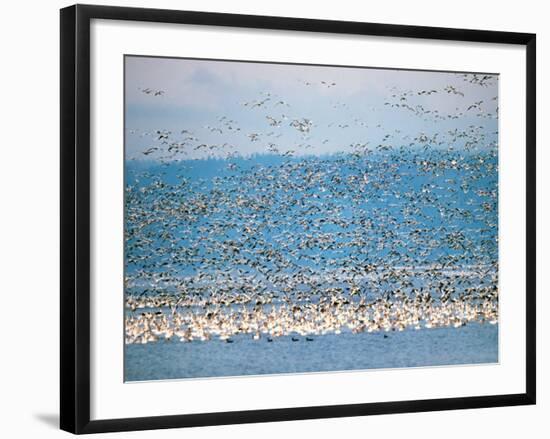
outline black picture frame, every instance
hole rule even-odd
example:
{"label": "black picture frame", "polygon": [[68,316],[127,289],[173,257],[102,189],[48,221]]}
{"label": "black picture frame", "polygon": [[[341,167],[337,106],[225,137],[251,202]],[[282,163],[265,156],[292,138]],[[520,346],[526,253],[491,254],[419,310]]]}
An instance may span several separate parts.
{"label": "black picture frame", "polygon": [[[60,11],[61,149],[61,220],[60,353],[60,428],[76,434],[120,431],[264,422],[411,412],[417,412],[535,404],[536,398],[536,242],[536,186],[536,38],[535,34],[352,22],[294,18],[102,6],[74,5]],[[341,405],[143,417],[137,418],[90,420],[90,409],[90,143],[90,23],[94,19],[170,23],[327,33],[510,44],[526,47],[526,190],[526,358],[525,393],[501,395]]]}

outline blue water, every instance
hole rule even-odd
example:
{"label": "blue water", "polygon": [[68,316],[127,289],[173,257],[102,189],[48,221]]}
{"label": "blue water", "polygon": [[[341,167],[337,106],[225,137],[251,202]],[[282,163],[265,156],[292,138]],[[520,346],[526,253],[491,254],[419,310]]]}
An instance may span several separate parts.
{"label": "blue water", "polygon": [[144,345],[134,344],[125,346],[125,381],[140,381],[166,379],[294,373],[433,366],[492,363],[498,362],[498,325],[480,324],[471,324],[460,328],[444,328],[413,330],[406,330],[402,332],[346,334],[316,336],[309,342],[302,336],[296,343],[289,337],[281,337],[269,343],[265,339],[256,341],[249,336],[235,337],[233,344],[220,341],[164,342]]}

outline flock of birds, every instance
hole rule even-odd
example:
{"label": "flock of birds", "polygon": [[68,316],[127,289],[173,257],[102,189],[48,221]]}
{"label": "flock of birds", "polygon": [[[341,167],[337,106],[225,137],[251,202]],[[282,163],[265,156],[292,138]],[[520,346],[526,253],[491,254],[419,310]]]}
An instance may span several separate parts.
{"label": "flock of birds", "polygon": [[[371,106],[368,120],[357,115],[347,102],[332,100],[328,103],[327,114],[331,116],[329,123],[315,122],[311,118],[293,114],[291,102],[271,91],[262,91],[258,97],[241,102],[241,107],[253,113],[265,112],[253,130],[228,115],[219,116],[213,124],[177,130],[157,129],[151,130],[129,129],[129,134],[149,143],[134,160],[142,158],[155,160],[164,163],[171,163],[199,158],[229,159],[242,155],[243,145],[248,145],[253,154],[262,153],[278,154],[290,157],[308,154],[320,146],[334,145],[359,154],[366,148],[384,151],[408,148],[419,145],[427,148],[444,145],[458,146],[457,140],[464,140],[462,147],[468,150],[473,145],[487,143],[497,135],[496,130],[486,130],[495,125],[498,118],[498,96],[470,101],[456,84],[443,87],[417,90],[394,87],[388,88],[386,99],[381,106]],[[415,118],[424,123],[427,130],[416,133],[406,132],[405,127],[385,132],[384,120],[389,114],[393,116],[401,114]],[[496,77],[491,75],[465,74],[455,74],[455,82],[462,80],[470,87],[495,89]],[[310,88],[314,86],[334,90],[337,97],[338,83],[331,81],[300,81],[303,87]],[[166,96],[166,91],[152,88],[140,88],[141,93],[160,100]],[[445,98],[457,98],[453,109],[444,109],[429,104]],[[342,138],[348,138],[348,131],[361,132],[361,141],[343,144]],[[468,119],[472,122],[457,129],[458,121]],[[261,130],[263,124],[267,129]]]}
{"label": "flock of birds", "polygon": [[[383,332],[442,327],[460,327],[472,322],[498,323],[498,166],[497,131],[498,107],[476,97],[473,101],[455,84],[427,90],[389,89],[384,106],[424,121],[433,128],[445,123],[445,128],[411,134],[404,128],[382,133],[383,123],[370,123],[355,117],[329,123],[334,130],[371,128],[382,134],[361,137],[332,154],[314,154],[316,147],[335,142],[331,138],[315,138],[316,123],[309,117],[291,116],[292,104],[274,93],[266,92],[256,99],[241,104],[251,111],[264,111],[266,131],[245,132],[237,120],[222,115],[213,124],[202,127],[211,136],[220,136],[221,142],[209,143],[188,127],[177,132],[160,128],[149,133],[133,129],[132,134],[150,136],[155,143],[141,153],[154,161],[145,166],[128,164],[125,194],[125,238],[126,344],[176,340],[184,342],[218,339],[230,344],[243,337],[272,342],[281,337],[311,342],[324,334]],[[446,113],[425,103],[439,95],[467,100],[453,113]],[[492,75],[462,74],[455,75],[471,87],[491,87],[497,79]],[[231,136],[253,144],[262,154],[243,156]],[[283,125],[299,136],[296,144],[284,140]],[[165,91],[146,88],[139,91],[154,98],[163,98]],[[347,111],[347,103],[331,103],[333,112]],[[316,85],[337,89],[338,83],[328,80]],[[466,118],[479,118],[480,123],[457,124]],[[303,87],[311,87],[312,81],[302,81]],[[413,101],[421,96],[423,105]]]}

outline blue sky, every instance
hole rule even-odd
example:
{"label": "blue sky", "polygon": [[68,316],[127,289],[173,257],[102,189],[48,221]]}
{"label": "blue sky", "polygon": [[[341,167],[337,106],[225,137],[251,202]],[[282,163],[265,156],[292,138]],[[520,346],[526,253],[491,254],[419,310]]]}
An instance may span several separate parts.
{"label": "blue sky", "polygon": [[[149,160],[188,159],[269,153],[301,155],[353,151],[353,144],[365,144],[365,148],[374,149],[382,145],[396,148],[414,143],[440,143],[444,148],[454,142],[459,148],[464,139],[456,141],[453,131],[470,131],[472,139],[480,139],[480,148],[496,140],[498,95],[498,75],[483,79],[484,74],[464,75],[454,73],[298,65],[127,56],[125,60],[126,140],[126,155],[128,159]],[[159,131],[168,136],[160,138]],[[172,145],[170,155],[166,150]]]}

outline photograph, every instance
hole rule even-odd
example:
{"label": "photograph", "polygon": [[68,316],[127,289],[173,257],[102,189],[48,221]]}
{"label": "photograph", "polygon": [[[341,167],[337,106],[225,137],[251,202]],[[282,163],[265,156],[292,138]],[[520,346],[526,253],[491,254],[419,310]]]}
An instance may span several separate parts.
{"label": "photograph", "polygon": [[373,66],[321,65],[239,60],[185,58],[124,54],[124,307],[124,382],[352,371],[499,364],[499,73],[491,72],[410,70]]}
{"label": "photograph", "polygon": [[2,231],[4,309],[2,317],[2,437],[58,439],[79,435],[144,439],[338,439],[519,438],[549,429],[550,381],[543,376],[550,365],[550,325],[545,318],[544,291],[550,291],[550,235],[543,224],[550,224],[550,153],[540,146],[549,142],[550,88],[543,85],[550,72],[550,31],[546,3],[464,0],[452,9],[435,0],[376,2],[323,2],[224,0],[104,0],[81,3],[32,1],[5,3],[2,26],[3,70]]}

